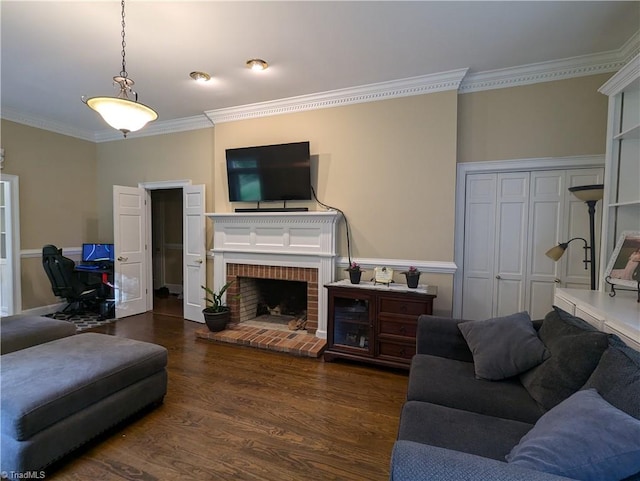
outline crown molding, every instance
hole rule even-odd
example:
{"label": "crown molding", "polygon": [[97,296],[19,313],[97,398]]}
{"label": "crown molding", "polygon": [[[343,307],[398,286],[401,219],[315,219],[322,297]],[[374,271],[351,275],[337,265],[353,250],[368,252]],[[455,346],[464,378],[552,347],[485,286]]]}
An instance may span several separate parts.
{"label": "crown molding", "polygon": [[457,90],[468,69],[464,68],[436,74],[414,77],[324,92],[287,98],[273,101],[263,102],[234,107],[205,111],[205,115],[215,124],[226,122],[313,110],[370,102],[387,99],[453,90]]}
{"label": "crown molding", "polygon": [[0,118],[10,121],[52,132],[88,141],[95,142],[95,133],[92,131],[77,129],[66,124],[36,116],[31,115],[8,108],[3,108],[0,114]]}
{"label": "crown molding", "polygon": [[460,88],[460,93],[465,93],[527,85],[545,82],[618,71],[626,63],[622,50],[587,55],[526,65],[518,67],[494,70],[469,74],[463,81]]}
{"label": "crown molding", "polygon": [[608,96],[616,95],[621,91],[640,74],[640,54],[638,54],[618,72],[615,76],[610,79],[601,87],[597,90],[601,93]]}
{"label": "crown molding", "polygon": [[[146,126],[142,129],[136,132],[132,132],[127,135],[127,139],[134,138],[138,138],[185,131],[211,128],[214,124],[203,114],[174,120],[160,121],[156,121]],[[122,133],[113,129],[96,132],[94,140],[97,143],[124,139]]]}

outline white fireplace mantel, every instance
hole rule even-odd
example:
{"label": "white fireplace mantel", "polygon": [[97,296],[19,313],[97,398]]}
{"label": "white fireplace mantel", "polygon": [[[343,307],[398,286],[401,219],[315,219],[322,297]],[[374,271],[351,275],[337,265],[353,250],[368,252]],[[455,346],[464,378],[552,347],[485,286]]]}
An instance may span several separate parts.
{"label": "white fireplace mantel", "polygon": [[265,212],[205,213],[214,223],[214,239],[212,252],[214,257],[214,289],[219,289],[226,281],[227,263],[278,266],[314,268],[318,269],[318,326],[316,337],[326,338],[327,330],[327,295],[323,285],[334,281],[336,265],[336,225],[341,215],[336,211],[311,211],[307,212]]}

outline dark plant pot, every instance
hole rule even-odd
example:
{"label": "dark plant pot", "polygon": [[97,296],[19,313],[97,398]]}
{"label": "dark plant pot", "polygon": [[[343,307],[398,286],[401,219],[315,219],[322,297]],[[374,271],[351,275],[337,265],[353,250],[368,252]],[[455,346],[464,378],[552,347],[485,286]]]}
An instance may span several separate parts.
{"label": "dark plant pot", "polygon": [[211,332],[217,332],[221,331],[225,329],[230,319],[230,311],[228,310],[223,311],[219,312],[209,312],[205,309],[202,311],[204,316],[205,322],[207,326]]}
{"label": "dark plant pot", "polygon": [[353,284],[359,284],[361,279],[362,271],[360,270],[350,270],[349,273],[350,278],[350,282]]}
{"label": "dark plant pot", "polygon": [[413,274],[405,273],[406,278],[407,282],[407,286],[410,288],[417,288],[419,282],[420,274],[420,273]]}

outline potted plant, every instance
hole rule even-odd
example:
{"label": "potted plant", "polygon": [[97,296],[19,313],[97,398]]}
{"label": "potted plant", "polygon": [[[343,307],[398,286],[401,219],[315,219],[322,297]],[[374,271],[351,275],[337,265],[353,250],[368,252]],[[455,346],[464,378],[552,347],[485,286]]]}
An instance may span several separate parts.
{"label": "potted plant", "polygon": [[206,307],[202,310],[206,325],[213,332],[218,332],[225,329],[230,318],[230,310],[228,306],[222,302],[222,296],[234,281],[229,281],[220,288],[217,292],[205,286],[201,286],[206,293],[206,297],[204,299],[206,302]]}
{"label": "potted plant", "polygon": [[353,284],[359,284],[361,279],[362,271],[361,266],[354,261],[352,261],[346,271],[350,272],[349,273],[350,281]]}
{"label": "potted plant", "polygon": [[403,272],[406,277],[407,283],[408,288],[417,288],[421,272],[414,266],[410,266],[408,270]]}

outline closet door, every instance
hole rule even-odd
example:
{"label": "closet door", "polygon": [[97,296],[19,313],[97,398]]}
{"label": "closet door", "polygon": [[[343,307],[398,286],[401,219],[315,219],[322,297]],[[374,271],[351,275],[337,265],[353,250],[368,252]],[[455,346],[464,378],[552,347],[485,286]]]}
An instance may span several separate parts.
{"label": "closet door", "polygon": [[492,316],[504,316],[520,311],[525,303],[526,262],[528,230],[529,173],[525,172],[497,174],[495,241],[494,286]]}
{"label": "closet door", "polygon": [[529,202],[529,235],[527,251],[527,270],[528,274],[525,287],[526,297],[524,307],[533,319],[543,318],[551,309],[555,286],[559,280],[557,276],[557,264],[545,255],[546,251],[558,243],[569,239],[563,237],[566,227],[564,212],[564,203],[568,193],[565,178],[565,171],[539,171],[531,172],[531,186]]}
{"label": "closet door", "polygon": [[492,302],[486,301],[493,298],[494,280],[494,273],[496,189],[497,174],[475,174],[466,176],[465,225],[464,264],[462,319],[486,319],[492,317]]}

